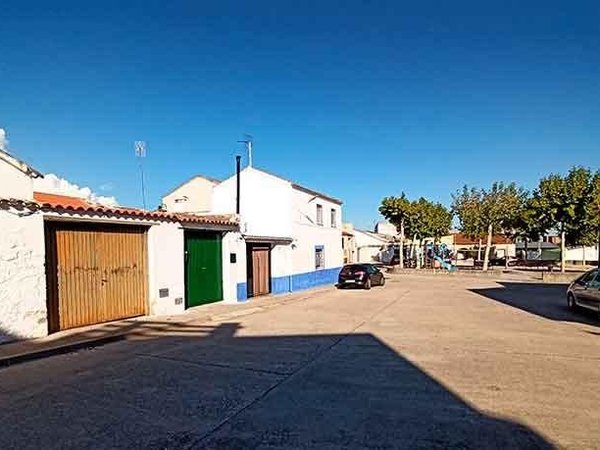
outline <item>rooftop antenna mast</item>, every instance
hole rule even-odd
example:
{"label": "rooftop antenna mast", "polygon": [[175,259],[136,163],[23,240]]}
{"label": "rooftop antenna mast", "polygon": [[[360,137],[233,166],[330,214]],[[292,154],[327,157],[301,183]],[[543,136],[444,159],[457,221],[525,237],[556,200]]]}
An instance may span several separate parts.
{"label": "rooftop antenna mast", "polygon": [[244,136],[244,140],[237,141],[239,142],[237,143],[242,143],[246,145],[248,156],[248,166],[252,168],[252,152],[253,140],[253,136],[249,135],[250,134],[245,134]]}
{"label": "rooftop antenna mast", "polygon": [[141,191],[143,207],[144,211],[147,209],[146,198],[145,179],[144,175],[143,162],[146,156],[146,145],[145,141],[135,141],[134,145],[135,151],[135,155],[138,160],[138,164],[140,173]]}

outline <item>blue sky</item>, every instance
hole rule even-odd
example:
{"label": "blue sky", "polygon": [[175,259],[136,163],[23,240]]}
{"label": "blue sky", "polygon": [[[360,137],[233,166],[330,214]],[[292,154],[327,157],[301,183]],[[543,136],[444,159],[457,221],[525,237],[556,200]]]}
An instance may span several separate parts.
{"label": "blue sky", "polygon": [[531,189],[541,175],[577,164],[600,167],[600,6],[598,1],[409,2],[391,1],[276,1],[65,2],[3,1],[0,28],[0,127],[7,129],[11,150],[43,172],[53,172],[132,206],[141,204],[133,141],[143,138],[149,147],[146,162],[150,205],[157,206],[161,195],[195,173],[224,177],[233,172],[234,155],[242,150],[236,142],[247,132],[255,137],[255,165],[345,200],[345,219],[369,228],[376,219],[380,198],[405,191],[411,197],[423,196],[449,204],[451,194],[466,183],[485,187],[495,180],[516,181]]}

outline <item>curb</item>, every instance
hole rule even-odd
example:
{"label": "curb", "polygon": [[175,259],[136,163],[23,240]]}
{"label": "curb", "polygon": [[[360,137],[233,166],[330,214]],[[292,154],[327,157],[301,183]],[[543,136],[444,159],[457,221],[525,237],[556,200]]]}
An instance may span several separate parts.
{"label": "curb", "polygon": [[120,341],[127,339],[127,332],[110,336],[106,336],[84,340],[54,347],[38,350],[40,351],[27,352],[9,356],[0,359],[0,368],[4,368],[9,366],[57,355],[71,353],[83,349],[89,349]]}

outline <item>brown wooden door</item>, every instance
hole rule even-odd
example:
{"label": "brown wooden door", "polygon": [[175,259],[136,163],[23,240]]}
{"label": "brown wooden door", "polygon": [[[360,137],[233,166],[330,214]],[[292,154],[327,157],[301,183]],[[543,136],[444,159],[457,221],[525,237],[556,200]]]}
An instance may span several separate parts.
{"label": "brown wooden door", "polygon": [[147,314],[147,302],[146,231],[145,227],[131,226],[83,224],[65,224],[48,222],[46,226],[48,301],[49,328],[51,332],[76,327]]}
{"label": "brown wooden door", "polygon": [[251,280],[252,286],[252,295],[256,296],[268,294],[270,291],[270,246],[260,245],[255,245],[251,247],[252,269],[252,276]]}

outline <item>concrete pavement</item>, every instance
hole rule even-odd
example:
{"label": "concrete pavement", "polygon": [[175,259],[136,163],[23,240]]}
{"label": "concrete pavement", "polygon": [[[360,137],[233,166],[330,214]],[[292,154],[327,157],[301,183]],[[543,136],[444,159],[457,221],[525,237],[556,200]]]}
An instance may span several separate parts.
{"label": "concrete pavement", "polygon": [[452,278],[396,276],[385,287],[364,291],[328,291],[238,316],[222,316],[172,323],[160,333],[0,369],[0,448],[465,448],[551,448],[555,446],[590,448],[600,447],[600,391],[596,388],[600,375],[600,323],[588,315],[565,312],[561,287]]}

